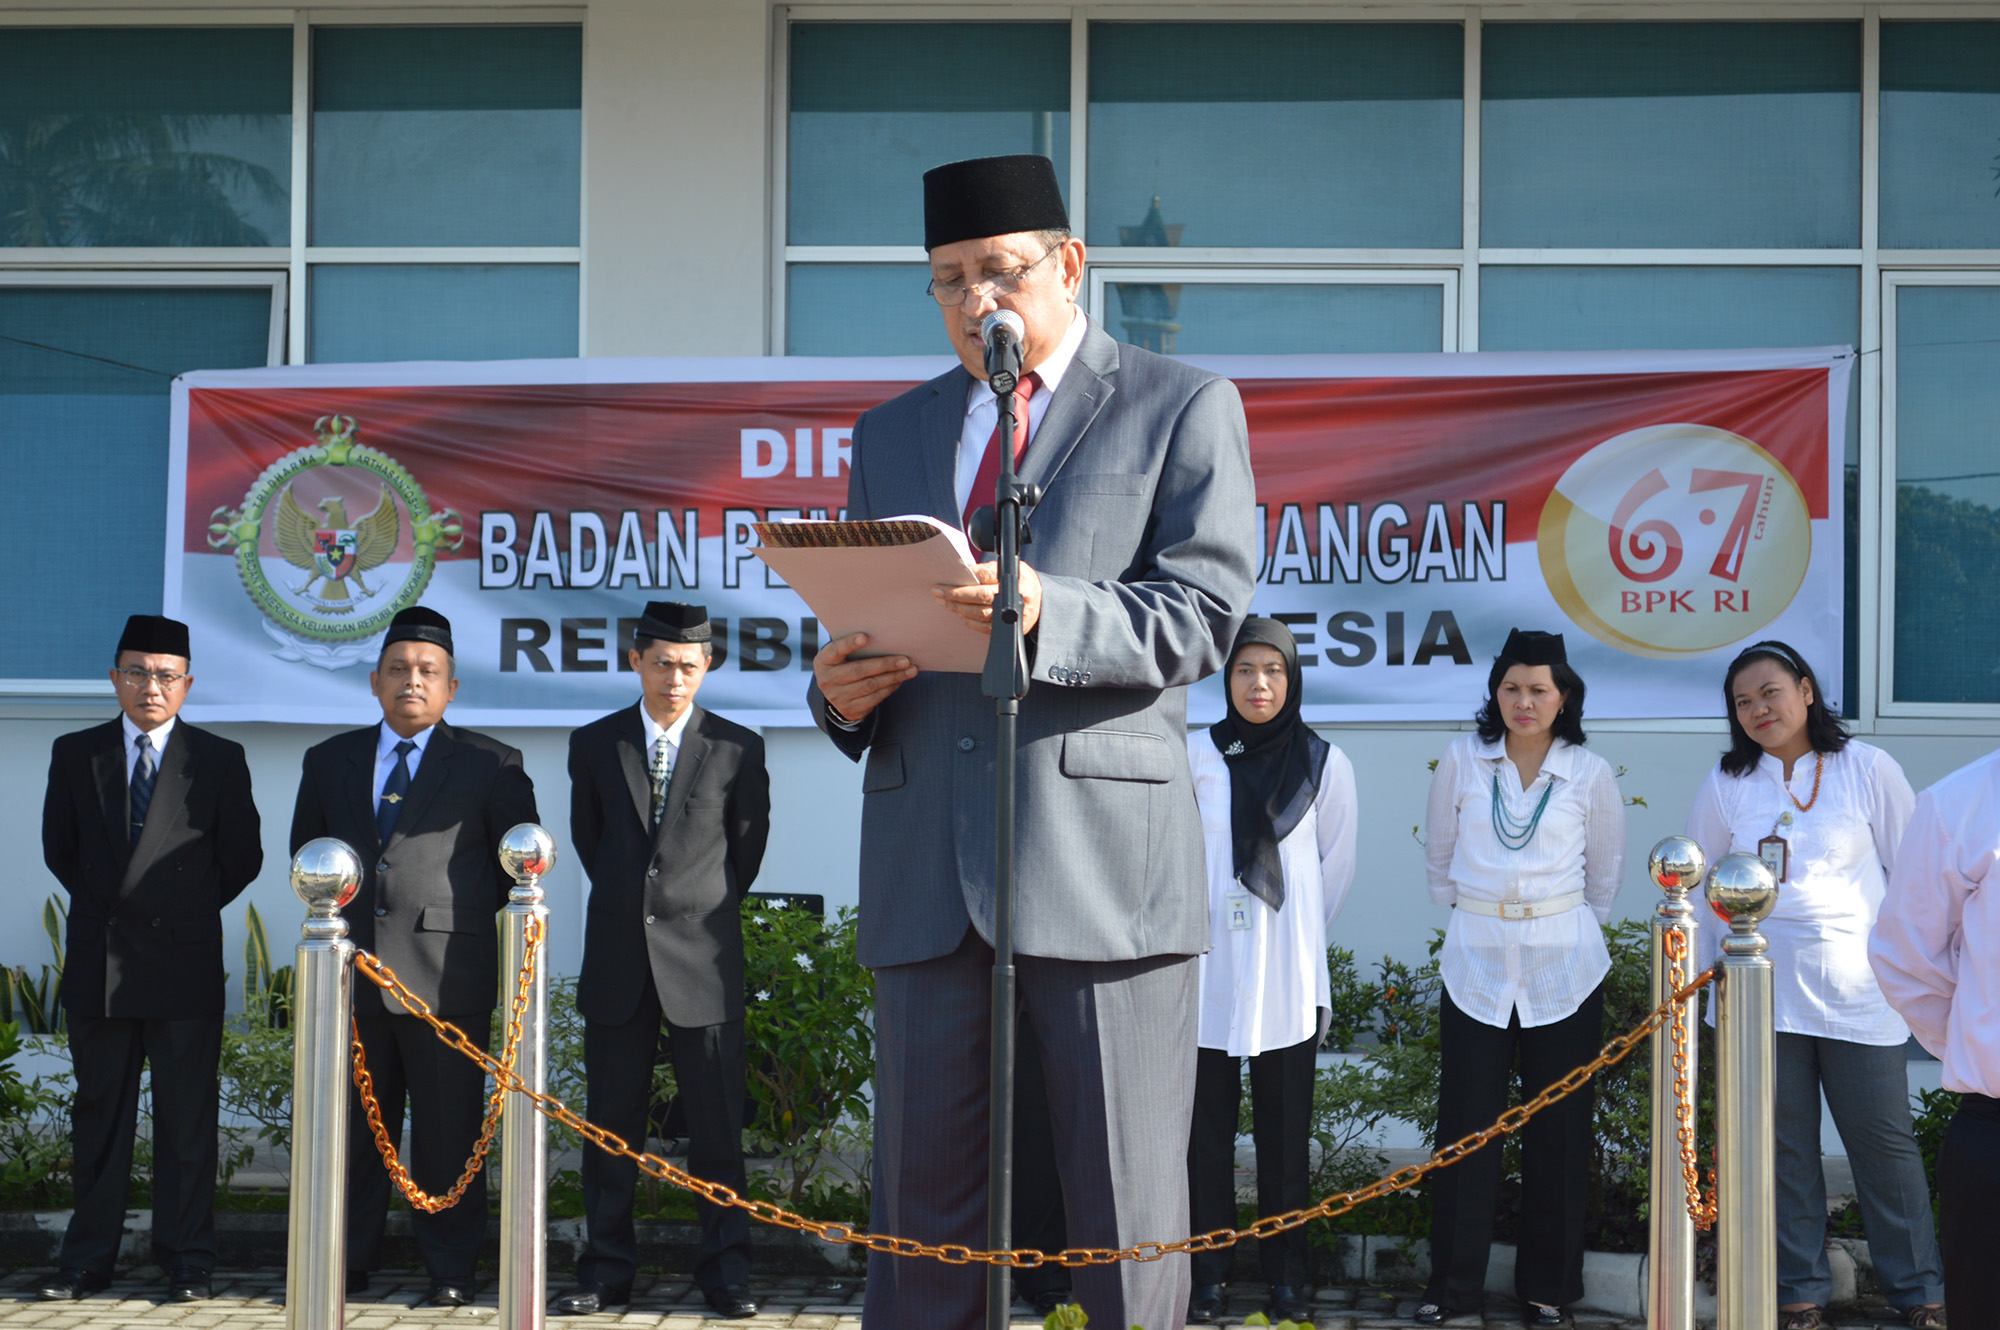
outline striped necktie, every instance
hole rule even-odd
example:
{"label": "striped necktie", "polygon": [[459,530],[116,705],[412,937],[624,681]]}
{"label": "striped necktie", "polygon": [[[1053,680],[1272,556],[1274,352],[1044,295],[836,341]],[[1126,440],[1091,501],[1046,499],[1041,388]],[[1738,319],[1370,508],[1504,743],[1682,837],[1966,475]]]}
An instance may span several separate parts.
{"label": "striped necktie", "polygon": [[672,748],[664,734],[655,743],[651,775],[651,823],[656,828],[662,822],[666,806],[667,792],[673,769]]}
{"label": "striped necktie", "polygon": [[[962,526],[969,528],[972,515],[978,508],[993,505],[997,489],[1001,462],[999,443],[1000,424],[996,417],[995,426],[985,449],[962,513]],[[1014,453],[1017,470],[1029,440],[1029,403],[1041,380],[1037,371],[1019,377],[1014,393],[1015,441]]]}
{"label": "striped necktie", "polygon": [[141,732],[137,739],[138,754],[129,779],[129,831],[131,843],[136,846],[143,832],[147,814],[156,784],[157,772],[150,735]]}

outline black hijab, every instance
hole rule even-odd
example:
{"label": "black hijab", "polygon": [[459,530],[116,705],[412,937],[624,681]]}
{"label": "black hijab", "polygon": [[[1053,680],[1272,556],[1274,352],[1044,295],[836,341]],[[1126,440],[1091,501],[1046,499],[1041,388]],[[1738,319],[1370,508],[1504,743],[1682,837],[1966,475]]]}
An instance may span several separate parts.
{"label": "black hijab", "polygon": [[[1210,737],[1224,758],[1230,774],[1232,835],[1235,873],[1241,884],[1276,911],[1283,905],[1285,887],[1278,844],[1297,826],[1316,797],[1318,780],[1329,746],[1301,720],[1302,674],[1296,642],[1288,627],[1274,619],[1251,616],[1238,632],[1225,671],[1226,716],[1210,728]],[[1238,713],[1228,682],[1238,655],[1249,644],[1269,645],[1283,655],[1287,677],[1287,695],[1277,714],[1261,724],[1250,721]]]}

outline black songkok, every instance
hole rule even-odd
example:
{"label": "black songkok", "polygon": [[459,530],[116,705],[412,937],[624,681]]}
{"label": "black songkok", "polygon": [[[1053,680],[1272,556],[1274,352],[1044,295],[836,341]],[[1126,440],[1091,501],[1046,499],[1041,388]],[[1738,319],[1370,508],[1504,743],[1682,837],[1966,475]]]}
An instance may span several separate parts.
{"label": "black songkok", "polygon": [[674,601],[648,602],[634,629],[634,640],[646,639],[672,643],[707,643],[713,638],[707,609],[703,606]]}
{"label": "black songkok", "polygon": [[1036,153],[971,159],[943,165],[924,173],[925,249],[930,250],[959,241],[1028,232],[1069,229],[1069,222],[1052,160]]}
{"label": "black songkok", "polygon": [[133,615],[128,618],[117,647],[117,652],[133,651],[138,653],[177,656],[191,661],[189,628],[185,623],[158,615]]}
{"label": "black songkok", "polygon": [[1554,666],[1567,664],[1564,637],[1560,634],[1515,628],[1511,629],[1500,657],[1511,662],[1532,666]]}
{"label": "black songkok", "polygon": [[440,613],[423,606],[412,606],[398,613],[393,619],[384,639],[384,648],[395,643],[405,641],[427,642],[441,646],[448,655],[455,655],[449,620]]}

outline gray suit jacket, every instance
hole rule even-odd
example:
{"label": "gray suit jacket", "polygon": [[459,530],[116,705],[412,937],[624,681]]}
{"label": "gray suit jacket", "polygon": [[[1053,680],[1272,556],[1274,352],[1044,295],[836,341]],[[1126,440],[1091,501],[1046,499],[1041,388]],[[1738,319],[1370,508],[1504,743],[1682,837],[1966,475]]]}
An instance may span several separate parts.
{"label": "gray suit jacket", "polygon": [[[1186,686],[1219,669],[1250,602],[1257,565],[1253,486],[1241,398],[1228,380],[1116,342],[1092,325],[1022,460],[1022,479],[1045,488],[1023,557],[1043,579],[1042,617],[1029,642],[1032,686],[1020,709],[1015,943],[1022,954],[1109,962],[1206,950],[1204,849],[1184,746]],[[852,732],[830,722],[816,686],[808,698],[821,727],[850,758],[865,758],[859,961],[875,968],[950,954],[970,923],[989,941],[993,930],[997,719],[974,674],[925,673],[904,685]],[[924,513],[956,523],[955,458],[971,378],[962,366],[862,415],[854,430],[848,508],[853,519]]]}

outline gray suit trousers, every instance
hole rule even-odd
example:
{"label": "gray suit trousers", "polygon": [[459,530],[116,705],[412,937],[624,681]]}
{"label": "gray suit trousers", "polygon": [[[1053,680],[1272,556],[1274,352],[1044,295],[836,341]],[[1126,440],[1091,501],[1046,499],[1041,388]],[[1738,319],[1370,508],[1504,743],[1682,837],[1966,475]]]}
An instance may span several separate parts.
{"label": "gray suit trousers", "polygon": [[[1065,961],[1029,956],[1016,958],[1023,1014],[1041,1044],[1070,1245],[1111,1248],[1186,1236],[1189,1220],[1186,1160],[1195,1072],[1198,972],[1195,956],[1168,955],[1129,961]],[[985,1247],[992,950],[969,928],[963,943],[949,956],[876,970],[877,1054],[872,1230],[926,1241]],[[983,1324],[985,1267],[875,1254],[870,1259],[863,1319],[868,1330],[975,1330]],[[1154,1262],[1076,1269],[1072,1287],[1093,1325],[1178,1330],[1184,1325],[1190,1278],[1187,1256],[1175,1255]]]}

